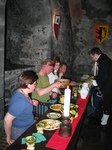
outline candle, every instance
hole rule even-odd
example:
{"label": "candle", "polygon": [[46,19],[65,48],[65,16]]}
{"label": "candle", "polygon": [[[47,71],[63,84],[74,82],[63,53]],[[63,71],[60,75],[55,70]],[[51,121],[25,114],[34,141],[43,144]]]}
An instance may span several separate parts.
{"label": "candle", "polygon": [[97,63],[95,61],[94,68],[94,76],[96,76],[97,67]]}
{"label": "candle", "polygon": [[66,90],[65,88],[64,99],[64,116],[69,116],[70,112],[70,104],[71,90],[70,91],[69,87],[68,85]]}
{"label": "candle", "polygon": [[74,91],[74,97],[77,97],[77,91]]}

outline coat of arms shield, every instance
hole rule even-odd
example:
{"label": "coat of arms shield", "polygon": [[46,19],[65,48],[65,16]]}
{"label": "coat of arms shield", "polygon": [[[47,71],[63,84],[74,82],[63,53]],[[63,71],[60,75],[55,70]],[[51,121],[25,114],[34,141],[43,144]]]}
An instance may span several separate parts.
{"label": "coat of arms shield", "polygon": [[58,38],[58,34],[61,21],[61,16],[57,15],[55,17],[54,26],[54,30],[56,38]]}
{"label": "coat of arms shield", "polygon": [[94,33],[96,41],[100,44],[105,40],[108,34],[108,25],[95,25],[94,28]]}

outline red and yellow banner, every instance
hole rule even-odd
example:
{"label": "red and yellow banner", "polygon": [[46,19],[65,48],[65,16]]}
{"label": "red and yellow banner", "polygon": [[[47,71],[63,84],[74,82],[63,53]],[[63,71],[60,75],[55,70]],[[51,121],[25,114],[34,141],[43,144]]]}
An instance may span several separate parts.
{"label": "red and yellow banner", "polygon": [[55,17],[54,26],[54,32],[57,40],[58,37],[58,34],[61,21],[61,16],[60,15],[56,15]]}
{"label": "red and yellow banner", "polygon": [[100,44],[105,40],[108,34],[108,25],[95,25],[94,28],[94,33],[96,41]]}

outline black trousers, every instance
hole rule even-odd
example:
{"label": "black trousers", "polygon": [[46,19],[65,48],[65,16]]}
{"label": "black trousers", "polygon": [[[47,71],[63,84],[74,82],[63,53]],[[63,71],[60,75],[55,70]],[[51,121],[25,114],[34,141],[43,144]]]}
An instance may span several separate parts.
{"label": "black trousers", "polygon": [[110,115],[111,110],[112,98],[112,86],[111,82],[107,81],[105,85],[102,89],[103,97],[102,103],[103,109],[103,113],[109,115]]}

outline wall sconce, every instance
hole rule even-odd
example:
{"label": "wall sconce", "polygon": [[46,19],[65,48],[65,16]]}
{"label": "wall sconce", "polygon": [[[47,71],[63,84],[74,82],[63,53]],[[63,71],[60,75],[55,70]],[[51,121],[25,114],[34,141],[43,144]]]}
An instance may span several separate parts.
{"label": "wall sconce", "polygon": [[56,15],[55,17],[54,24],[54,30],[56,38],[57,39],[58,38],[58,34],[61,21],[61,16],[60,15]]}

